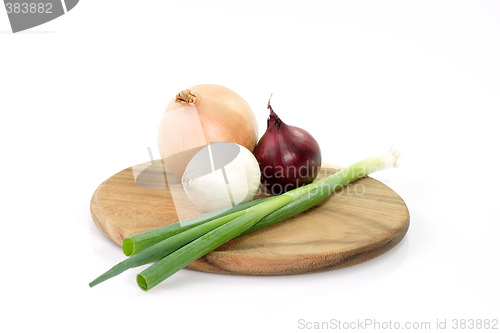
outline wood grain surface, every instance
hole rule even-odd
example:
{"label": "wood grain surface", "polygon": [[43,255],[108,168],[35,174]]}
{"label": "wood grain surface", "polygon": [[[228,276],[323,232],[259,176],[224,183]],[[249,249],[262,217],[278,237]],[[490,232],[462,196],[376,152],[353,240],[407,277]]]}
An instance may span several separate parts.
{"label": "wood grain surface", "polygon": [[[350,184],[311,209],[297,216],[252,234],[232,240],[189,265],[189,268],[202,271],[225,274],[268,275],[284,275],[328,270],[356,264],[380,255],[395,246],[405,235],[409,226],[409,212],[403,200],[393,191],[379,181],[366,177]],[[120,246],[123,239],[131,235],[204,213],[189,202],[177,178],[166,172],[161,159],[128,168],[114,175],[102,183],[95,192],[91,201],[91,214],[96,225],[107,237]],[[333,166],[323,166],[317,179],[322,178],[336,171]]]}

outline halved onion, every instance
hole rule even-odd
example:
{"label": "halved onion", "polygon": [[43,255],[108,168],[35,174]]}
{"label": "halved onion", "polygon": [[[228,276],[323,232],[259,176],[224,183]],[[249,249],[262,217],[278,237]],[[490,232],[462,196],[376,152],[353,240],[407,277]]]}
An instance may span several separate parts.
{"label": "halved onion", "polygon": [[199,151],[191,160],[187,166],[182,179],[182,184],[186,194],[193,203],[207,212],[224,208],[228,208],[251,200],[259,189],[261,175],[258,162],[252,153],[244,147],[234,143],[220,142],[211,144]]}

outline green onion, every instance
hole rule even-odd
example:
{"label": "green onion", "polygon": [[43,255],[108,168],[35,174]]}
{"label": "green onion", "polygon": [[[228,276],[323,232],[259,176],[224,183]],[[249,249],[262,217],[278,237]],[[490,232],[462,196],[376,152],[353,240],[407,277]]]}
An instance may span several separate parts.
{"label": "green onion", "polygon": [[230,208],[221,209],[216,211],[210,212],[188,219],[147,231],[130,236],[124,239],[122,245],[122,249],[125,255],[129,256],[137,253],[163,240],[211,220],[243,210],[270,199],[270,197],[267,197],[244,203]]}
{"label": "green onion", "polygon": [[279,196],[261,199],[248,203],[236,206],[228,210],[211,212],[195,218],[181,221],[171,225],[129,237],[132,243],[131,248],[127,245],[126,253],[131,252],[133,255],[115,266],[90,283],[91,287],[112,277],[130,268],[156,261],[158,261],[137,276],[137,284],[144,290],[149,290],[179,270],[185,267],[195,260],[215,249],[233,238],[251,233],[296,215],[312,207],[345,185],[355,180],[366,176],[370,173],[395,165],[400,153],[392,149],[381,155],[365,159],[316,182],[293,190]]}

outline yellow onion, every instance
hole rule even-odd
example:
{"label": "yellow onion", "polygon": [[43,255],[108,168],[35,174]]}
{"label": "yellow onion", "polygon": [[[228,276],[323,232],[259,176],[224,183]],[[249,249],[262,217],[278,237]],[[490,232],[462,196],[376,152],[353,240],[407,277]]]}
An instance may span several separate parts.
{"label": "yellow onion", "polygon": [[199,151],[211,143],[218,142],[234,142],[253,152],[258,138],[258,125],[254,114],[247,102],[235,92],[225,87],[211,84],[202,84],[179,92],[173,100],[168,105],[161,122],[158,135],[158,146],[160,154],[166,165],[167,169],[179,178],[181,178],[191,158]]}

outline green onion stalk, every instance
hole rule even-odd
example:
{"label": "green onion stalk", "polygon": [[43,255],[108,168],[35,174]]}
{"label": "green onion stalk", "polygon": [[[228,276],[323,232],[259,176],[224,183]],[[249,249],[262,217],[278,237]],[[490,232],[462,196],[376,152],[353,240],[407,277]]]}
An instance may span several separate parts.
{"label": "green onion stalk", "polygon": [[155,229],[129,237],[124,240],[123,247],[124,253],[131,256],[113,267],[90,283],[91,287],[121,273],[130,268],[153,262],[155,263],[137,275],[137,283],[142,290],[149,290],[192,262],[234,238],[248,234],[262,229],[301,213],[311,208],[342,187],[373,172],[397,166],[396,162],[399,157],[399,152],[391,148],[388,152],[362,160],[329,176],[308,185],[292,190],[281,195],[257,200],[234,207],[230,209],[208,213],[192,219],[184,220],[168,226]]}

